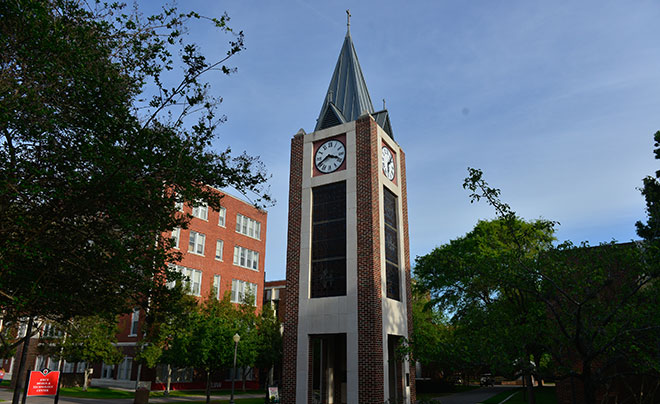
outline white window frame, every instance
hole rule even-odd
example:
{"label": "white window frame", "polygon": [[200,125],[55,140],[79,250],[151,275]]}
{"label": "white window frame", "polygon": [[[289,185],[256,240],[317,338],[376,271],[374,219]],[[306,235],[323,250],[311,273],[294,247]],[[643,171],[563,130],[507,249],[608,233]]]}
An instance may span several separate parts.
{"label": "white window frame", "polygon": [[65,360],[63,362],[62,373],[74,373],[74,367],[75,363],[73,362],[69,362]]}
{"label": "white window frame", "polygon": [[140,310],[139,308],[135,308],[132,313],[131,318],[131,325],[130,332],[128,336],[131,337],[137,336],[138,329],[139,325],[139,316]]}
{"label": "white window frame", "polygon": [[[195,269],[173,264],[169,264],[170,268],[182,274],[183,276],[183,280],[184,290],[189,294],[197,296],[201,296],[202,271]],[[168,287],[174,287],[174,282],[168,282]]]}
{"label": "white window frame", "polygon": [[118,366],[117,371],[117,375],[116,380],[131,380],[132,366],[133,358],[131,357],[125,356]]}
{"label": "white window frame", "polygon": [[192,216],[206,221],[208,220],[208,204],[205,202],[201,202],[200,200],[200,205],[198,206],[194,206],[192,209]]}
{"label": "white window frame", "polygon": [[221,206],[218,212],[219,214],[218,225],[222,227],[226,227],[226,208]]}
{"label": "white window frame", "polygon": [[181,229],[179,228],[174,228],[172,232],[171,237],[174,241],[174,248],[179,249],[180,241],[180,233]]}
{"label": "white window frame", "polygon": [[223,261],[223,250],[224,244],[223,240],[219,240],[219,238],[216,242],[216,248],[215,259],[219,261]]}
{"label": "white window frame", "polygon": [[250,218],[239,213],[237,214],[236,227],[236,232],[258,240],[260,240],[260,231],[261,225],[259,221]]}
{"label": "white window frame", "polygon": [[115,365],[113,364],[109,364],[103,363],[102,366],[101,374],[100,378],[103,379],[114,379],[115,375],[114,373]]}
{"label": "white window frame", "polygon": [[252,250],[246,248],[241,246],[236,245],[234,248],[234,253],[233,264],[241,267],[255,271],[259,272],[259,252]]}
{"label": "white window frame", "polygon": [[220,301],[220,289],[221,275],[214,275],[213,282],[214,293],[218,301],[219,299]]}
{"label": "white window frame", "polygon": [[205,238],[205,234],[194,231],[190,231],[188,250],[188,252],[199,255],[204,256]]}
{"label": "white window frame", "polygon": [[257,284],[242,280],[236,279],[232,279],[232,286],[230,302],[235,303],[244,304],[244,299],[246,292],[252,292],[254,296],[254,301],[252,305],[256,307],[257,299]]}

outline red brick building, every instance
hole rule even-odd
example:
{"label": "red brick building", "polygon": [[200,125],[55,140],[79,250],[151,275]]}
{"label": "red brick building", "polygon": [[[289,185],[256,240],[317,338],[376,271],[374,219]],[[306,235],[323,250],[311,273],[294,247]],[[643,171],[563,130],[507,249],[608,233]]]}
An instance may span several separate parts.
{"label": "red brick building", "polygon": [[[179,208],[184,212],[192,215],[188,229],[175,229],[166,235],[175,239],[176,246],[182,254],[182,260],[173,266],[185,275],[189,293],[202,299],[210,297],[221,298],[228,293],[232,302],[241,303],[246,292],[251,292],[255,297],[254,305],[260,311],[263,301],[267,213],[240,199],[220,191],[216,191],[224,195],[220,212],[205,206],[194,208],[186,205]],[[135,388],[139,371],[141,383],[155,389],[163,389],[167,372],[167,366],[160,366],[155,369],[140,369],[133,361],[136,344],[141,337],[144,312],[137,310],[133,313],[122,316],[119,323],[118,345],[124,352],[124,360],[119,364],[93,364],[92,385],[131,388]],[[57,369],[57,362],[49,358],[39,356],[37,350],[39,336],[48,330],[43,329],[32,339],[26,365],[27,370],[39,370],[44,367]],[[175,369],[172,373],[173,388],[203,388],[206,380],[197,377],[193,369]],[[82,379],[82,373],[87,364],[74,364],[64,363],[63,372],[65,379],[79,383]],[[8,359],[2,363],[8,372],[7,379],[17,365],[20,354],[19,348],[17,358]],[[250,374],[246,380],[249,387],[256,387],[256,376]],[[222,381],[215,381],[217,387]],[[42,328],[47,324],[37,324]]]}

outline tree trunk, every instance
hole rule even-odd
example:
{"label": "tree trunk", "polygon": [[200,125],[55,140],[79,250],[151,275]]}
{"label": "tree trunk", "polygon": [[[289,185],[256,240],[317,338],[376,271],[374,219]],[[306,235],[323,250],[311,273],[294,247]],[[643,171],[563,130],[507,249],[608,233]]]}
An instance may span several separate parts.
{"label": "tree trunk", "polygon": [[25,376],[23,375],[25,368],[29,344],[31,337],[32,329],[34,320],[33,317],[29,317],[25,338],[23,344],[21,358],[17,372],[17,378],[14,391],[12,400],[12,404],[19,404],[20,396],[22,388],[25,383]]}
{"label": "tree trunk", "polygon": [[535,404],[535,395],[534,388],[532,380],[532,376],[531,373],[527,373],[524,375],[526,388],[525,387],[526,395],[526,400],[528,404]]}
{"label": "tree trunk", "polygon": [[591,362],[586,360],[583,364],[583,369],[582,376],[585,404],[596,404],[595,391],[595,387],[592,380],[591,369]]}
{"label": "tree trunk", "polygon": [[83,391],[87,391],[87,388],[89,380],[89,375],[91,374],[92,368],[89,367],[89,364],[88,364],[84,372],[84,376]]}
{"label": "tree trunk", "polygon": [[211,374],[210,370],[207,370],[206,390],[206,404],[209,404],[210,402],[210,374]]}
{"label": "tree trunk", "polygon": [[142,364],[140,362],[138,365],[137,377],[136,378],[135,389],[137,390],[140,386],[141,372],[142,368]]}
{"label": "tree trunk", "polygon": [[168,364],[167,367],[167,379],[166,390],[164,394],[166,396],[168,396],[170,392],[171,384],[171,377],[172,369],[170,364]]}
{"label": "tree trunk", "polygon": [[246,377],[249,370],[249,366],[248,368],[247,366],[243,368],[242,377],[242,391],[245,392],[246,390]]}

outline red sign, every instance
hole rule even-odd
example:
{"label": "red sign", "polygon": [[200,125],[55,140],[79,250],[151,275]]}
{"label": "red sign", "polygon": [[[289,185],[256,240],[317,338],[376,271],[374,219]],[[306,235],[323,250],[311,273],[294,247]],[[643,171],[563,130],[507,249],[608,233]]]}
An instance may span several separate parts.
{"label": "red sign", "polygon": [[51,371],[47,369],[40,371],[34,371],[30,372],[30,375],[28,387],[27,396],[42,396],[55,395],[57,391],[58,381],[60,375],[60,371]]}

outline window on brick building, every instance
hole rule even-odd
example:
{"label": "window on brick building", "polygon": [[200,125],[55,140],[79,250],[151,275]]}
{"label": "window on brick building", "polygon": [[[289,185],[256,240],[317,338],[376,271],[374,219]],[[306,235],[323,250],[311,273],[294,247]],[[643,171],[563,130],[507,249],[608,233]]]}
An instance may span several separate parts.
{"label": "window on brick building", "polygon": [[219,210],[219,218],[218,225],[224,227],[225,227],[226,223],[226,208],[222,207]]}
{"label": "window on brick building", "polygon": [[[198,296],[202,295],[201,294],[201,289],[202,271],[178,265],[173,264],[169,264],[170,268],[182,274],[183,278],[182,282],[187,293]],[[168,282],[168,287],[173,287],[175,282]]]}
{"label": "window on brick building", "polygon": [[239,266],[250,269],[258,271],[259,253],[255,251],[239,246],[234,246],[234,253],[233,264]]}
{"label": "window on brick building", "polygon": [[172,233],[171,237],[174,242],[174,248],[179,248],[180,232],[181,229],[179,228],[175,228],[172,232]]}
{"label": "window on brick building", "polygon": [[260,222],[253,219],[247,217],[241,214],[237,214],[236,232],[256,239],[260,239]]}
{"label": "window on brick building", "polygon": [[213,284],[213,292],[216,297],[217,300],[220,300],[220,287],[221,275],[214,275]]}
{"label": "window on brick building", "polygon": [[120,380],[130,380],[132,367],[133,358],[131,357],[125,357],[119,365],[117,371],[117,379]]}
{"label": "window on brick building", "polygon": [[188,252],[190,252],[201,255],[204,255],[205,235],[194,231],[190,232]]}
{"label": "window on brick building", "polygon": [[137,336],[139,321],[139,316],[140,310],[139,308],[135,308],[132,313],[131,318],[131,322],[130,335],[128,336]]}
{"label": "window on brick building", "polygon": [[346,182],[338,182],[312,188],[312,241],[310,289],[310,294],[312,298],[346,295]]}
{"label": "window on brick building", "polygon": [[192,208],[192,216],[204,220],[208,220],[208,205],[204,202],[200,202],[199,201],[200,205]]}
{"label": "window on brick building", "polygon": [[222,261],[223,249],[223,240],[217,240],[216,244],[216,248],[215,259],[221,261]]}
{"label": "window on brick building", "polygon": [[[249,303],[256,307],[257,297],[257,284],[251,283],[243,280],[233,279],[232,282],[231,299],[229,300],[233,303],[241,303],[239,304]],[[251,296],[251,302],[245,302],[247,296]]]}

